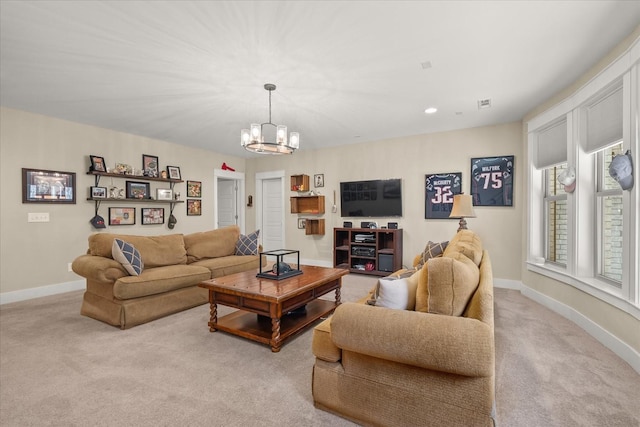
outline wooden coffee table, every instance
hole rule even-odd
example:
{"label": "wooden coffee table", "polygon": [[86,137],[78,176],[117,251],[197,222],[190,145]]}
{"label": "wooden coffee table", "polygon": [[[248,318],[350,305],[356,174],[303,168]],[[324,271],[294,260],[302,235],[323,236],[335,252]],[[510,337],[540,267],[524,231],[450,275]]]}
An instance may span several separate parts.
{"label": "wooden coffee table", "polygon": [[[262,343],[270,345],[272,352],[279,352],[284,340],[295,334],[322,317],[332,313],[340,303],[342,276],[348,274],[348,270],[310,266],[299,266],[303,274],[280,280],[265,279],[256,277],[257,270],[243,272],[201,282],[199,286],[209,290],[210,318],[208,323],[211,333],[220,330]],[[239,310],[217,319],[217,304],[238,308]],[[335,290],[335,301],[317,298]]]}

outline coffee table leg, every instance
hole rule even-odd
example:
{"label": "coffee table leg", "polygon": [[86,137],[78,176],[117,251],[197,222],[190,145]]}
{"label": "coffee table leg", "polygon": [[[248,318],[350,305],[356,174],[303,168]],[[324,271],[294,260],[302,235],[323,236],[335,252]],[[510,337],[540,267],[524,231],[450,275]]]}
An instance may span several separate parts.
{"label": "coffee table leg", "polygon": [[210,328],[210,332],[215,332],[216,330],[215,326],[217,323],[217,305],[215,302],[211,302],[210,305],[210,319],[209,324]]}
{"label": "coffee table leg", "polygon": [[336,305],[340,305],[341,303],[341,289],[339,286],[335,291],[335,297]]}
{"label": "coffee table leg", "polygon": [[280,341],[280,327],[281,323],[280,318],[271,318],[272,324],[272,329],[271,348],[272,352],[279,352],[282,344]]}

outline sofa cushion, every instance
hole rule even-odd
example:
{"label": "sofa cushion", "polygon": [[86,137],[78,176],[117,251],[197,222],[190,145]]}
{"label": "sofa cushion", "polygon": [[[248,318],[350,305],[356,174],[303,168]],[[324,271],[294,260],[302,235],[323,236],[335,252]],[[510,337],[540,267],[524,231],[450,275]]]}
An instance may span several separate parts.
{"label": "sofa cushion", "polygon": [[257,255],[238,256],[232,255],[215,258],[205,259],[193,263],[189,265],[204,267],[210,270],[211,278],[220,277],[245,271],[256,268],[256,274],[259,267],[259,256]]}
{"label": "sofa cushion", "polygon": [[241,234],[236,244],[235,249],[235,255],[258,255],[258,237],[261,230],[257,230],[252,233],[246,236]]}
{"label": "sofa cushion", "polygon": [[420,274],[417,270],[409,277],[395,277],[391,276],[379,279],[374,296],[376,306],[394,309],[410,310],[414,310],[416,293]]}
{"label": "sofa cushion", "polygon": [[239,227],[235,225],[209,231],[190,234],[184,236],[184,240],[186,249],[187,262],[192,263],[203,259],[214,258],[225,256],[234,255],[236,243],[240,235],[240,231]]}
{"label": "sofa cushion", "polygon": [[417,256],[414,260],[414,266],[419,269],[430,259],[435,257],[442,256],[443,253],[449,242],[447,241],[436,243],[429,240],[426,246],[422,253]]}
{"label": "sofa cushion", "polygon": [[144,270],[144,263],[138,250],[132,245],[119,239],[114,239],[112,247],[112,253],[113,259],[121,263],[127,272],[131,275],[137,276]]}
{"label": "sofa cushion", "polygon": [[452,254],[452,257],[441,257],[430,259],[421,270],[416,295],[416,311],[455,316],[461,316],[479,283],[479,270],[475,263],[462,254]]}
{"label": "sofa cushion", "polygon": [[456,234],[450,241],[443,253],[443,257],[450,257],[455,253],[461,253],[474,262],[476,266],[479,266],[482,258],[483,249],[481,240],[477,234],[470,230],[459,230]]}
{"label": "sofa cushion", "polygon": [[126,235],[106,233],[96,233],[89,236],[89,248],[88,253],[91,255],[112,258],[112,247],[114,239],[119,239],[131,244],[139,251],[144,262],[145,268],[151,268],[161,266],[181,264],[186,264],[187,259],[184,241],[182,234],[178,234],[155,236],[144,236]]}
{"label": "sofa cushion", "polygon": [[126,276],[121,278],[116,281],[113,287],[113,297],[123,300],[132,299],[152,295],[164,293],[178,289],[194,286],[205,280],[210,279],[210,271],[203,267],[187,265],[174,265],[168,266],[145,269],[139,276]]}

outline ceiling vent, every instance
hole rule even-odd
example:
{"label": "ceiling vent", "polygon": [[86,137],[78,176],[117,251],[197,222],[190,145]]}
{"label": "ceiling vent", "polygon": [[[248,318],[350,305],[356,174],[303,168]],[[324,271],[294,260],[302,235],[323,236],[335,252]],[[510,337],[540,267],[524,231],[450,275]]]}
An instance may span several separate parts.
{"label": "ceiling vent", "polygon": [[478,109],[483,109],[492,107],[491,106],[491,99],[489,98],[485,98],[487,99],[481,99],[477,101],[478,103]]}

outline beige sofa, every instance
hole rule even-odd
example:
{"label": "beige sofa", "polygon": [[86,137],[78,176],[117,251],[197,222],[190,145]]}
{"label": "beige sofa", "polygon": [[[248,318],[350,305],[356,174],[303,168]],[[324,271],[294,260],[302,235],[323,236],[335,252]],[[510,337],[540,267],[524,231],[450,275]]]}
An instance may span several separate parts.
{"label": "beige sofa", "polygon": [[[482,249],[480,239],[472,231],[462,230],[452,239],[442,256],[428,260],[422,269],[408,279],[417,281],[415,308],[423,311],[384,308],[363,303],[344,303],[337,308],[333,316],[317,326],[314,330],[312,350],[316,358],[313,370],[312,389],[315,406],[364,425],[399,426],[495,426],[494,388],[495,370],[493,292],[491,263],[487,252]],[[467,299],[462,294],[469,281],[476,281]],[[437,314],[432,311],[459,311],[462,315]]]}
{"label": "beige sofa", "polygon": [[[259,255],[234,255],[240,232],[237,225],[225,228],[185,235],[179,234],[156,236],[140,236],[99,233],[89,236],[89,247],[87,254],[77,257],[72,264],[73,271],[86,278],[87,288],[83,298],[81,314],[124,329],[206,303],[208,299],[207,291],[197,286],[202,281],[247,270],[259,268]],[[112,245],[116,238],[132,244],[139,252],[144,263],[144,269],[140,275],[130,275],[124,267],[112,257]]]}

